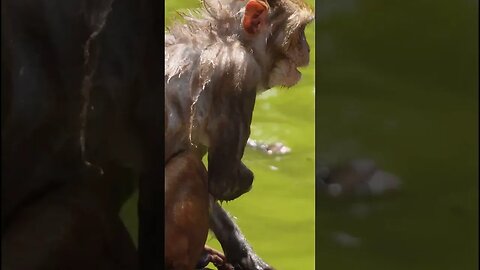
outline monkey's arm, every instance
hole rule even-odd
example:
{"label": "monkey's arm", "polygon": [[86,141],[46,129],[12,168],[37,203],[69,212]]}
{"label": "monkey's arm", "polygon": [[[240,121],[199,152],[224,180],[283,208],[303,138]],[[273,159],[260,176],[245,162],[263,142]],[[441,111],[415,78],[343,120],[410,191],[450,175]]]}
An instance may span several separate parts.
{"label": "monkey's arm", "polygon": [[255,253],[243,234],[242,233],[239,228],[234,222],[229,215],[218,203],[211,200],[210,223],[210,228],[214,233],[221,245],[227,259],[228,263],[233,265],[235,269],[245,269],[243,270],[256,269],[270,270],[274,269],[266,263]]}
{"label": "monkey's arm", "polygon": [[223,97],[213,102],[215,119],[209,123],[210,143],[208,150],[208,160],[209,190],[210,194],[218,200],[232,200],[250,190],[253,180],[253,173],[241,162],[248,138],[250,134],[250,127],[256,95],[255,91],[243,91],[228,95],[224,94]]}

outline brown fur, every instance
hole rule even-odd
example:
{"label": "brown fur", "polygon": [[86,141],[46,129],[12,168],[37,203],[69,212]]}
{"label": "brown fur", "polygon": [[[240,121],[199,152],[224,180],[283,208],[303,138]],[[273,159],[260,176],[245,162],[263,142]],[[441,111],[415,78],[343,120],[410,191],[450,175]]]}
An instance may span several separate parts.
{"label": "brown fur", "polygon": [[166,269],[181,269],[190,270],[194,268],[200,258],[201,253],[207,237],[209,225],[209,199],[206,168],[193,152],[185,152],[172,158],[165,168],[165,261]]}

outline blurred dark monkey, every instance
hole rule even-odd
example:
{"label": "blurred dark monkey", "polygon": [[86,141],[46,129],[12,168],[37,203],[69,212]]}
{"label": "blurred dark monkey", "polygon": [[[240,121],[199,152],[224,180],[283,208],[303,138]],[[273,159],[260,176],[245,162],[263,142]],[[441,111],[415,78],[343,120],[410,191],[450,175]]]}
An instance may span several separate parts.
{"label": "blurred dark monkey", "polygon": [[[197,162],[186,160],[195,164],[208,152],[208,191],[215,200],[233,200],[250,190],[253,180],[253,174],[241,161],[249,135],[256,94],[275,86],[294,86],[302,77],[297,67],[308,65],[310,49],[305,37],[305,26],[313,20],[313,11],[302,0],[252,0],[248,1],[234,0],[204,0],[204,7],[189,15],[182,14],[183,21],[174,23],[167,31],[165,37],[165,151],[166,170],[172,161],[182,157],[179,153],[198,152]],[[223,234],[219,239],[227,256],[227,261],[243,269],[267,269],[271,268],[256,256],[237,227],[220,206],[215,206],[211,213],[212,226],[215,233]],[[184,178],[187,188],[190,184],[191,178]],[[167,174],[166,184],[172,181]],[[184,170],[196,170],[193,166]],[[165,208],[166,213],[173,210]]]}
{"label": "blurred dark monkey", "polygon": [[[158,168],[163,159],[162,111],[158,105],[163,84],[158,75],[163,66],[161,59],[161,38],[157,36],[163,27],[154,20],[163,21],[154,0],[1,0],[2,85],[1,92],[2,161],[1,196],[2,269],[138,269],[137,251],[119,215],[120,208],[135,190],[134,178],[139,175],[144,182],[158,181],[163,174],[163,168]],[[150,248],[140,244],[138,249],[145,250]]]}
{"label": "blurred dark monkey", "polygon": [[112,184],[125,176],[113,175],[110,183],[91,174],[90,181],[86,186],[80,182],[53,189],[33,203],[26,206],[16,213],[15,219],[10,222],[7,232],[2,235],[1,247],[2,255],[2,269],[36,269],[40,270],[59,269],[70,269],[74,270],[91,269],[138,269],[138,261],[135,247],[123,223],[118,215],[119,205],[111,201],[112,195]]}

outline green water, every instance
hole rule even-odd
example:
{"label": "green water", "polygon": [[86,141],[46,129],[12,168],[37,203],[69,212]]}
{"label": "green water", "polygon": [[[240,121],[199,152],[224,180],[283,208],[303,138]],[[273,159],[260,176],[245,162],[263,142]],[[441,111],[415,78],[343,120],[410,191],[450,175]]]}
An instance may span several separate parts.
{"label": "green water", "polygon": [[[317,107],[317,158],[333,163],[350,158],[372,158],[384,169],[398,175],[403,181],[402,192],[393,196],[368,199],[353,199],[341,201],[318,198],[316,224],[318,269],[478,269],[478,263],[478,164],[478,51],[478,1],[441,1],[319,0],[317,18]],[[342,246],[332,240],[332,232],[345,232],[359,240],[359,246]],[[352,207],[360,204],[371,209],[364,218],[351,215]]]}

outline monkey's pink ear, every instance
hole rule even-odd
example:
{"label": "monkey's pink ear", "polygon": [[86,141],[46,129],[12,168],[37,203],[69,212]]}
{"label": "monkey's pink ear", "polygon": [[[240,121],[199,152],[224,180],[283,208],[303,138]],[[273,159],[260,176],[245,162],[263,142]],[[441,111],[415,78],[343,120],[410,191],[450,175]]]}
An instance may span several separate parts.
{"label": "monkey's pink ear", "polygon": [[243,27],[246,32],[250,34],[257,34],[260,29],[261,25],[266,24],[267,16],[269,8],[268,4],[261,0],[249,0],[246,6],[243,21]]}

